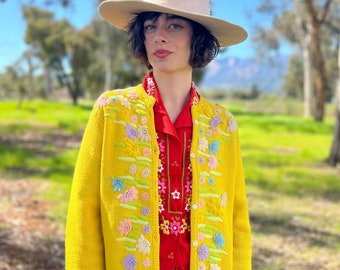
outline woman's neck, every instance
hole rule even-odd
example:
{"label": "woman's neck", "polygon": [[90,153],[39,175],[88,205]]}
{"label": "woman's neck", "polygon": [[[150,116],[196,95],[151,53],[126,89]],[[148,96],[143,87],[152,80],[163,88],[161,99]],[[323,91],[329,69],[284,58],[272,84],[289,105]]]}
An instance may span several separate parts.
{"label": "woman's neck", "polygon": [[192,72],[170,73],[162,73],[154,72],[153,76],[154,76],[156,82],[164,105],[173,124],[179,115],[186,104],[190,96],[191,85],[192,79]]}

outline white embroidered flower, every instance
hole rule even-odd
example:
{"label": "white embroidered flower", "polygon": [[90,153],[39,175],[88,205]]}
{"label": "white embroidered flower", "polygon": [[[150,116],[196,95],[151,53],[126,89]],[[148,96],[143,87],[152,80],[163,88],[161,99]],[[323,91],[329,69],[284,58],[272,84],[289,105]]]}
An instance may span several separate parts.
{"label": "white embroidered flower", "polygon": [[206,266],[204,264],[200,264],[198,267],[198,270],[206,270]]}
{"label": "white embroidered flower", "polygon": [[162,213],[165,209],[163,204],[159,204],[158,209],[159,213]]}
{"label": "white embroidered flower", "polygon": [[203,152],[207,150],[209,148],[209,144],[207,139],[204,137],[202,138],[200,138],[199,141],[199,150],[203,151]]}
{"label": "white embroidered flower", "polygon": [[237,130],[237,123],[234,117],[231,117],[228,122],[228,127],[227,131],[229,132],[233,132]]}
{"label": "white embroidered flower", "polygon": [[210,266],[210,270],[221,270],[221,268],[216,264],[211,264]]}
{"label": "white embroidered flower", "polygon": [[180,199],[180,192],[177,191],[177,188],[175,191],[171,193],[173,199]]}
{"label": "white embroidered flower", "polygon": [[222,194],[221,201],[221,205],[222,207],[226,207],[227,201],[227,194],[225,192]]}
{"label": "white embroidered flower", "polygon": [[144,254],[149,254],[150,252],[150,242],[142,235],[141,235],[138,240],[138,242],[136,246],[139,252],[143,253]]}

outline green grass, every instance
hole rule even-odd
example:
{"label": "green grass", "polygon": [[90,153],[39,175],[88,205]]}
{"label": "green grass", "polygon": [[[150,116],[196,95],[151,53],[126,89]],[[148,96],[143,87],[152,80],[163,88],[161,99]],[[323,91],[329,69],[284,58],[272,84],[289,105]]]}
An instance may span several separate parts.
{"label": "green grass", "polygon": [[[298,102],[267,99],[262,99],[257,101],[225,101],[226,106],[236,117],[240,130],[240,137],[253,233],[254,257],[254,270],[307,269],[340,269],[340,172],[338,168],[330,168],[324,161],[328,157],[333,131],[332,106],[328,107],[325,121],[321,123],[301,117],[302,106]],[[0,177],[4,179],[17,179],[22,178],[49,181],[50,190],[41,195],[42,198],[56,202],[51,214],[62,228],[65,223],[68,200],[74,167],[81,137],[92,107],[91,103],[76,107],[67,103],[36,100],[25,104],[18,110],[15,102],[1,102],[0,107]]]}

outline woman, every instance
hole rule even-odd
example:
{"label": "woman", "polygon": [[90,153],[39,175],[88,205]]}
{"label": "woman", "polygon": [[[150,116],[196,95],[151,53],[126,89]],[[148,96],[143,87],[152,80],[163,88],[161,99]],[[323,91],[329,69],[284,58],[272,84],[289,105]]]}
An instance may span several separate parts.
{"label": "woman", "polygon": [[71,270],[78,269],[183,269],[187,270],[220,269],[251,270],[250,229],[237,127],[233,116],[221,106],[212,104],[199,95],[192,80],[192,70],[207,65],[217,54],[220,46],[227,46],[241,42],[247,37],[246,32],[240,27],[210,16],[209,0],[162,0],[118,1],[112,0],[103,2],[100,6],[100,14],[114,25],[129,32],[132,51],[150,70],[140,85],[125,89],[106,92],[98,100],[91,115],[85,132],[76,167],[70,202],[66,234],[66,268]]}

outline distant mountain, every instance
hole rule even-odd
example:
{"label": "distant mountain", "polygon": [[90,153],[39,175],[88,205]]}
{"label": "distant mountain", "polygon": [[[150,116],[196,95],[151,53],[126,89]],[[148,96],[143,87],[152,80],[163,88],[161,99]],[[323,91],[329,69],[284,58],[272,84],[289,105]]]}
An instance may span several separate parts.
{"label": "distant mountain", "polygon": [[205,89],[220,89],[228,91],[235,89],[249,90],[255,84],[259,90],[269,93],[277,92],[281,89],[283,82],[283,77],[287,70],[289,58],[285,56],[280,56],[271,61],[261,61],[254,59],[244,59],[233,57],[231,57],[216,59],[207,66],[203,80],[199,86]]}

